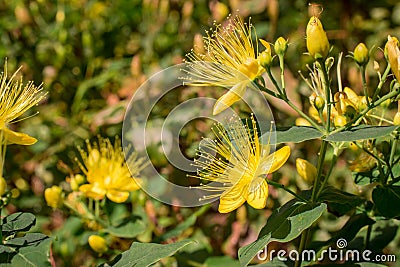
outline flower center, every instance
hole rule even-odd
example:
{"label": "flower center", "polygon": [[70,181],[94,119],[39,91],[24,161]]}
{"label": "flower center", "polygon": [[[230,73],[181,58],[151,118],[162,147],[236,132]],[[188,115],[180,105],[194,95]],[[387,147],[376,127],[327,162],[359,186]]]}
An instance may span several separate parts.
{"label": "flower center", "polygon": [[245,75],[251,80],[254,80],[257,76],[259,72],[259,65],[257,60],[253,58],[248,58],[247,60],[238,67],[238,70]]}

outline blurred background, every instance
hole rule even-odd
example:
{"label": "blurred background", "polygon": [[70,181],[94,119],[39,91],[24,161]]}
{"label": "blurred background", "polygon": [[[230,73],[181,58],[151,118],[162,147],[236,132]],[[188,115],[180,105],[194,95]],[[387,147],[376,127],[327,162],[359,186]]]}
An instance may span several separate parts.
{"label": "blurred background", "polygon": [[[14,72],[21,64],[25,81],[32,80],[38,85],[42,83],[48,94],[46,101],[30,111],[40,113],[13,126],[37,138],[38,142],[32,146],[9,146],[4,174],[13,193],[13,200],[7,208],[9,212],[20,211],[30,211],[38,216],[37,230],[50,235],[56,234],[60,237],[53,247],[53,253],[59,266],[66,266],[71,256],[74,264],[88,266],[99,261],[95,254],[87,250],[76,251],[79,246],[86,246],[84,239],[84,226],[72,220],[66,212],[54,211],[46,205],[43,196],[44,189],[54,184],[63,183],[70,174],[79,172],[79,168],[74,159],[79,154],[75,146],[84,144],[85,139],[92,139],[99,135],[113,139],[121,133],[123,116],[130,98],[138,87],[150,76],[160,70],[182,62],[186,54],[215,22],[224,24],[228,14],[239,14],[254,24],[258,37],[273,43],[279,35],[289,39],[290,45],[286,56],[287,76],[287,86],[292,98],[300,107],[307,103],[309,94],[298,73],[311,59],[305,55],[305,28],[312,13],[306,0],[189,1],[173,0],[107,0],[103,1],[85,0],[45,1],[24,0],[4,1],[0,2],[0,63],[7,59],[9,73]],[[359,42],[365,42],[368,48],[373,49],[373,58],[378,61],[384,59],[381,50],[389,34],[400,38],[400,3],[394,0],[378,1],[336,1],[320,1],[324,8],[320,17],[335,53],[352,51]],[[214,206],[189,229],[183,235],[195,237],[203,244],[203,249],[196,251],[187,251],[181,254],[180,266],[192,265],[187,261],[195,255],[200,263],[213,256],[237,257],[237,248],[255,239],[271,209],[283,203],[289,196],[271,189],[267,210],[257,211],[248,207],[229,214],[218,214]],[[178,210],[149,199],[144,194],[139,196],[144,212],[157,221],[154,227],[137,240],[145,242],[155,241],[158,232],[171,228],[194,211],[190,209]],[[298,188],[305,187],[298,179],[294,166],[295,158],[300,156],[313,161],[316,155],[315,146],[309,141],[297,146],[288,163],[278,175],[277,181]],[[356,65],[345,57],[342,64],[342,77],[345,85],[358,92],[362,89]],[[201,126],[189,125],[182,133],[181,149],[188,157],[193,156],[195,147],[190,140],[200,140],[201,135],[195,130]],[[176,99],[184,100],[200,94],[218,97],[216,93],[196,90],[165,98],[160,104],[160,113],[174,105]],[[296,117],[292,111],[278,104],[273,109],[278,126],[292,126]],[[335,173],[338,185],[352,192],[359,190],[350,179],[344,179],[351,174],[344,168]],[[168,176],[173,172],[164,157],[155,152],[153,164]],[[330,231],[338,230],[344,221],[327,218]],[[368,77],[370,84],[376,84],[377,76]],[[329,232],[319,232],[321,237],[329,236]],[[339,166],[344,166],[348,163],[344,160],[338,162]],[[391,246],[399,246],[398,237]],[[368,71],[373,74],[371,63]]]}

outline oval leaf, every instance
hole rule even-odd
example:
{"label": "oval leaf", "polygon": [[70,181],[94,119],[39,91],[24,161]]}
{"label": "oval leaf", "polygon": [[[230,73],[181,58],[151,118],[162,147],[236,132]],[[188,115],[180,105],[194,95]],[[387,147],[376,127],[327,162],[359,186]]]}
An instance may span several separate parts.
{"label": "oval leaf", "polygon": [[[324,135],[321,132],[315,128],[306,126],[293,126],[287,129],[277,130],[276,129],[276,142],[272,142],[275,141],[275,140],[271,140],[271,143],[279,144],[282,143],[290,142],[299,143],[308,140],[320,138]],[[268,140],[268,138],[261,138],[261,140]]]}
{"label": "oval leaf", "polygon": [[374,139],[379,137],[388,135],[399,127],[397,126],[376,126],[362,125],[358,125],[347,130],[332,134],[326,137],[325,140],[335,142],[343,142],[343,141],[347,142],[359,140],[370,139]]}
{"label": "oval leaf", "polygon": [[12,214],[5,217],[2,221],[3,221],[2,230],[3,235],[8,235],[21,231],[28,231],[31,227],[35,225],[36,221],[35,217],[32,213],[28,213],[18,212],[13,214]]}
{"label": "oval leaf", "polygon": [[291,200],[283,206],[275,211],[269,218],[266,224],[262,229],[256,241],[239,249],[238,256],[242,266],[247,266],[256,255],[268,245],[271,241],[286,242],[291,241],[300,235],[302,231],[310,227],[322,214],[327,208],[326,203],[309,203],[299,202],[296,200]]}

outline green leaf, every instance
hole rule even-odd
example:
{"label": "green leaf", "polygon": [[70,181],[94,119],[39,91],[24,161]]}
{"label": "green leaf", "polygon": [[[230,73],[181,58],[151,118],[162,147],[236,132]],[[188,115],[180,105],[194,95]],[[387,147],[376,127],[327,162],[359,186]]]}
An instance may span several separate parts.
{"label": "green leaf", "polygon": [[24,231],[28,231],[36,222],[36,220],[35,216],[31,213],[28,213],[19,212],[12,214],[5,217],[2,221],[2,231],[3,235],[8,235],[12,234],[16,232]]}
{"label": "green leaf", "polygon": [[29,233],[22,237],[20,237],[14,238],[6,241],[5,244],[6,245],[10,247],[35,246],[39,244],[41,242],[48,238],[47,236],[41,233]]}
{"label": "green leaf", "polygon": [[105,267],[111,266],[116,267],[143,267],[148,266],[157,262],[161,259],[172,255],[182,248],[195,241],[189,240],[184,240],[182,241],[165,245],[153,243],[143,243],[135,242],[131,245],[130,249],[117,256],[110,264],[104,263],[106,264],[101,265]]}
{"label": "green leaf", "polygon": [[[0,246],[0,267],[7,266],[7,267],[16,266],[36,267],[37,266],[51,266],[49,259],[50,252],[50,247],[52,239],[45,236],[45,235],[38,233],[32,233],[22,237],[9,240],[6,244],[11,244],[14,246]],[[21,244],[26,244],[22,247]]]}
{"label": "green leaf", "polygon": [[373,190],[372,195],[372,199],[375,204],[376,209],[378,210],[381,215],[388,218],[392,218],[400,216],[400,186],[391,185],[393,186],[378,186]]}
{"label": "green leaf", "polygon": [[351,194],[337,189],[332,186],[326,186],[321,193],[317,201],[326,202],[328,206],[328,211],[334,214],[339,217],[347,213],[363,203],[364,199],[356,195]]}
{"label": "green leaf", "polygon": [[287,242],[292,240],[299,236],[302,231],[310,227],[322,214],[326,210],[327,206],[325,203],[309,203],[299,202],[296,200],[291,200],[283,206],[276,210],[269,218],[266,224],[262,229],[256,241],[246,246],[240,248],[238,254],[241,266],[247,266],[256,255],[268,245],[271,241]]}
{"label": "green leaf", "polygon": [[395,130],[399,126],[377,126],[363,125],[359,125],[349,129],[345,131],[338,132],[330,135],[325,138],[325,140],[334,142],[353,141],[367,139],[374,139],[379,137],[388,135]]}
{"label": "green leaf", "polygon": [[103,230],[105,232],[121,238],[133,238],[142,233],[146,228],[146,227],[145,223],[136,216],[131,216],[131,217],[123,221],[119,224],[115,226],[111,226]]}
{"label": "green leaf", "polygon": [[[285,129],[280,130],[276,130],[276,144],[290,142],[299,143],[308,140],[319,138],[321,138],[323,135],[320,131],[315,128],[307,126],[292,126],[292,127]],[[267,140],[269,139],[267,138],[261,138]]]}

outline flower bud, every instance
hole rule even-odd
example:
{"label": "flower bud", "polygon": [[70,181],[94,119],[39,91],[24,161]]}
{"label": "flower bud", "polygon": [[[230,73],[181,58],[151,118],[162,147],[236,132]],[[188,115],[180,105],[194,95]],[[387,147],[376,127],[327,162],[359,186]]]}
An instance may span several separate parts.
{"label": "flower bud", "polygon": [[0,196],[1,196],[6,192],[7,186],[6,180],[2,177],[0,177]]}
{"label": "flower bud", "polygon": [[346,125],[347,121],[346,117],[342,115],[338,115],[334,117],[334,125],[337,127],[341,127],[345,125]]}
{"label": "flower bud", "polygon": [[399,126],[400,126],[400,112],[397,112],[394,117],[393,122],[394,125]]}
{"label": "flower bud", "polygon": [[47,205],[53,208],[58,208],[62,206],[63,202],[62,189],[59,187],[54,185],[51,188],[47,188],[44,193],[45,199],[47,203]]}
{"label": "flower bud", "polygon": [[324,98],[320,96],[316,96],[314,100],[314,106],[315,106],[317,110],[322,110],[324,107],[325,106],[325,102]]}
{"label": "flower bud", "polygon": [[306,43],[308,51],[311,56],[316,59],[321,58],[326,58],[328,54],[329,50],[329,42],[326,33],[323,28],[321,21],[316,17],[312,16],[309,21],[307,25],[306,34]]}
{"label": "flower bud", "polygon": [[89,246],[96,252],[100,254],[100,255],[106,252],[107,252],[108,248],[106,241],[103,237],[96,235],[90,235],[88,239]]}
{"label": "flower bud", "polygon": [[354,58],[358,65],[363,66],[364,66],[368,63],[369,59],[369,53],[368,49],[365,45],[364,43],[359,43],[354,50]]}
{"label": "flower bud", "polygon": [[269,43],[261,39],[260,40],[262,44],[266,49],[258,56],[259,64],[266,69],[269,68],[272,62],[271,48]]}
{"label": "flower bud", "polygon": [[274,48],[277,55],[282,56],[284,55],[288,47],[288,42],[282,37],[280,37],[275,41]]}
{"label": "flower bud", "polygon": [[296,168],[298,173],[306,182],[311,184],[314,180],[317,174],[317,170],[315,166],[306,160],[305,159],[297,158],[296,161]]}
{"label": "flower bud", "polygon": [[85,182],[85,178],[82,175],[78,174],[73,176],[70,178],[70,184],[71,188],[73,191],[77,191],[79,190],[79,186],[83,184]]}
{"label": "flower bud", "polygon": [[303,118],[299,117],[300,118],[296,118],[295,123],[296,126],[311,126],[310,122]]}
{"label": "flower bud", "polygon": [[398,45],[399,43],[397,38],[395,37],[391,37],[389,34],[388,39],[388,40],[385,46],[385,50],[392,72],[395,76],[398,82],[399,80],[400,82],[400,67],[399,69],[400,51]]}

